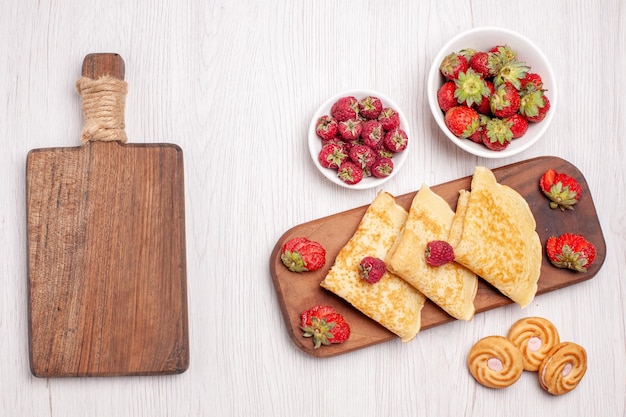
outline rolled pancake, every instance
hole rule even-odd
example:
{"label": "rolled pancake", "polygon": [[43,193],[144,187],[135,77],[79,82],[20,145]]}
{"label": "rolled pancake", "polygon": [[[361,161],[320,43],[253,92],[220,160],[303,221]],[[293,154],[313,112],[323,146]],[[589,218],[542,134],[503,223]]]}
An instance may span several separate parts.
{"label": "rolled pancake", "polygon": [[475,315],[474,299],[477,293],[478,281],[476,274],[456,262],[452,262],[436,267],[427,264],[425,254],[426,246],[429,241],[436,240],[447,240],[452,222],[455,214],[446,201],[432,191],[428,186],[424,184],[413,199],[403,233],[390,252],[386,261],[388,270],[396,274],[405,280],[454,318],[462,320],[469,320]]}
{"label": "rolled pancake", "polygon": [[405,209],[396,204],[394,197],[381,190],[368,208],[352,237],[338,254],[332,267],[320,285],[344,299],[363,313],[400,337],[403,342],[411,341],[420,330],[421,320],[421,312],[425,299],[421,293],[401,278],[387,271],[376,284],[369,284],[360,278],[358,266],[365,255],[384,259],[394,243],[406,220],[408,214]]}
{"label": "rolled pancake", "polygon": [[518,192],[507,186],[498,183],[493,173],[485,167],[476,167],[471,183],[471,192],[462,190],[459,195],[456,211],[448,241],[454,249],[455,261],[462,264],[480,276],[513,301],[523,307],[530,304],[536,294],[542,259],[542,247],[536,229],[536,222],[527,202]]}

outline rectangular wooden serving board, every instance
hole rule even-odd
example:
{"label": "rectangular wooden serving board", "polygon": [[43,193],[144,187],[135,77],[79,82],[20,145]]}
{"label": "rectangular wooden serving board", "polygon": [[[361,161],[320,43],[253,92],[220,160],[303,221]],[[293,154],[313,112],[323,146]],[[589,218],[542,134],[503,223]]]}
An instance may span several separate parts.
{"label": "rectangular wooden serving board", "polygon": [[[392,333],[354,308],[349,303],[319,286],[333,264],[337,254],[352,236],[369,205],[365,205],[293,227],[284,233],[274,247],[270,260],[270,272],[289,336],[297,347],[308,354],[318,357],[331,357],[398,338]],[[527,200],[537,222],[537,232],[543,245],[550,236],[569,232],[582,234],[596,246],[597,256],[593,265],[584,273],[553,267],[544,253],[537,295],[556,290],[587,280],[595,276],[603,264],[606,254],[605,242],[591,194],[583,174],[572,164],[558,157],[544,156],[493,169],[498,181],[515,189]],[[317,304],[325,304],[333,306],[344,315],[351,328],[350,338],[344,343],[314,349],[310,339],[305,339],[299,327],[301,312]],[[327,252],[325,266],[319,270],[300,274],[291,272],[280,261],[280,251],[282,244],[289,239],[298,236],[304,236],[322,244]],[[550,168],[566,173],[580,181],[584,195],[572,211],[551,210],[547,199],[539,189],[539,180],[545,171]],[[476,312],[480,313],[513,303],[483,280],[479,278],[479,286],[475,300]],[[432,190],[446,200],[454,210],[460,189],[470,189],[471,176],[430,187]],[[423,330],[455,320],[428,299],[422,311],[421,322]],[[397,202],[408,210],[417,191],[395,197]],[[419,341],[419,333],[414,342]]]}
{"label": "rectangular wooden serving board", "polygon": [[189,358],[187,307],[183,161],[182,150],[174,144],[125,144],[118,141],[90,142],[77,147],[35,149],[28,153],[26,166],[29,335],[31,372],[40,377],[147,375],[182,373],[188,368]]}

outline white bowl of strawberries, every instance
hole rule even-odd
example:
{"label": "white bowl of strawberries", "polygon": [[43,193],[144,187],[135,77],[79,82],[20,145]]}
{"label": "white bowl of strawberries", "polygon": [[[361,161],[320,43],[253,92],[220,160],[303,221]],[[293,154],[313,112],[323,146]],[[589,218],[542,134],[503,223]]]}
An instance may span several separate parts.
{"label": "white bowl of strawberries", "polygon": [[522,35],[506,29],[493,27],[483,27],[469,30],[458,35],[445,44],[433,60],[428,77],[428,100],[433,115],[440,128],[452,142],[469,153],[486,158],[500,158],[513,156],[527,149],[537,142],[550,126],[557,101],[557,86],[553,70],[547,58],[533,42]]}
{"label": "white bowl of strawberries", "polygon": [[397,104],[383,94],[370,90],[347,90],[330,97],[321,105],[313,116],[309,127],[308,138],[309,151],[314,164],[325,177],[337,185],[353,189],[366,189],[379,186],[395,176],[405,162],[411,142],[411,138],[407,119]]}

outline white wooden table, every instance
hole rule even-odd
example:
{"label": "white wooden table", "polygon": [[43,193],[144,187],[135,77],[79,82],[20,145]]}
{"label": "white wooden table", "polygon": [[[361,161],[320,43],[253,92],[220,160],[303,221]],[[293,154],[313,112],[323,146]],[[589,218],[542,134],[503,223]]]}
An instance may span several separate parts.
{"label": "white wooden table", "polygon": [[[67,2],[5,0],[0,8],[0,131],[5,149],[0,154],[0,247],[4,254],[0,284],[0,416],[321,416],[410,416],[425,415],[488,416],[509,415],[624,416],[626,407],[626,244],[625,123],[626,9],[620,0],[580,1],[475,2],[433,1],[183,1],[80,1]],[[383,188],[393,194],[412,192],[423,182],[433,185],[471,174],[476,164],[496,167],[542,155],[558,155],[582,170],[592,191],[607,244],[606,262],[596,278],[537,298],[526,310],[511,306],[477,315],[471,323],[452,323],[426,330],[408,345],[393,341],[333,358],[315,359],[296,348],[288,338],[268,269],[270,252],[281,235],[295,225],[369,203],[379,190],[351,191],[331,184],[315,170],[306,145],[307,126],[317,106],[330,95],[349,88],[375,89],[391,97],[407,112],[414,143],[405,168]],[[188,371],[176,376],[42,379],[31,376],[28,362],[25,185],[25,156],[31,148],[78,145],[82,120],[79,98],[74,89],[84,55],[93,52],[119,52],[126,61],[127,98],[126,129],[130,142],[171,142],[183,147],[185,162],[188,289],[191,364]],[[471,27],[500,25],[522,33],[538,44],[550,59],[559,78],[560,102],[553,123],[541,143],[520,155],[503,160],[476,159],[456,148],[440,133],[430,114],[424,88],[432,57],[449,38]],[[468,348],[482,336],[504,333],[516,319],[534,314],[554,321],[564,338],[585,346],[589,356],[588,372],[576,390],[560,398],[543,393],[534,374],[527,374],[506,390],[488,390],[474,382],[465,365]]]}

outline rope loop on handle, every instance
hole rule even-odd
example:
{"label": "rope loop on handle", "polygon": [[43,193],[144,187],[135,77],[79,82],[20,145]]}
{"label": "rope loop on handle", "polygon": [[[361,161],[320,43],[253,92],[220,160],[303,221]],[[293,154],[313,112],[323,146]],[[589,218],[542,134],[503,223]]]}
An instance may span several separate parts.
{"label": "rope loop on handle", "polygon": [[120,141],[124,144],[127,140],[124,117],[125,107],[125,100],[127,92],[127,83],[121,79],[109,76],[103,76],[96,80],[86,77],[82,77],[76,81],[76,88],[82,99],[82,108],[84,123],[81,135],[81,142],[85,143],[89,141]]}

